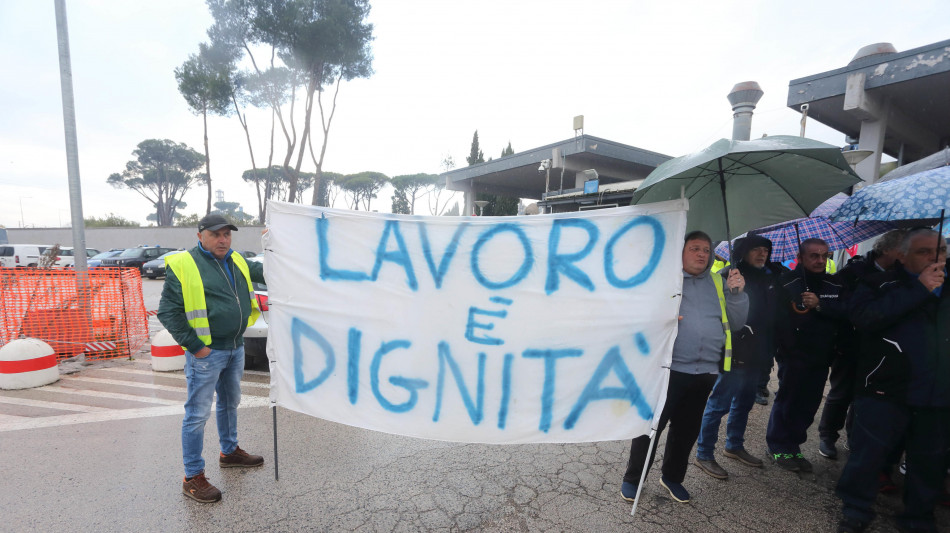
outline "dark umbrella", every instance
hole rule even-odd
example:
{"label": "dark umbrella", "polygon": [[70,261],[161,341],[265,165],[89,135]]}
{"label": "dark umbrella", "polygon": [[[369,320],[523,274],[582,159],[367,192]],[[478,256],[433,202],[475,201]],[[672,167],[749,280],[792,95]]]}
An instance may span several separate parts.
{"label": "dark umbrella", "polygon": [[[811,213],[810,217],[797,219],[753,230],[747,233],[764,236],[773,242],[772,259],[780,262],[795,258],[800,244],[804,240],[817,237],[827,242],[831,251],[844,249],[896,228],[897,224],[881,221],[861,221],[857,224],[845,221],[839,222],[830,221],[827,217],[849,197],[843,194],[838,194],[823,203]],[[722,242],[716,248],[716,253],[722,257],[731,260],[728,243]]]}

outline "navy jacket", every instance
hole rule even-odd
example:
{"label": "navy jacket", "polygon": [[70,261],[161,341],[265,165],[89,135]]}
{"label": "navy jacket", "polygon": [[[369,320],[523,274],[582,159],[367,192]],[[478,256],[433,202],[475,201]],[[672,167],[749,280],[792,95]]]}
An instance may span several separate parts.
{"label": "navy jacket", "polygon": [[857,392],[917,407],[950,407],[950,297],[950,287],[946,282],[942,288],[942,299],[929,291],[900,265],[896,270],[870,275],[858,286],[848,304],[849,317],[861,334],[861,350],[858,360]]}
{"label": "navy jacket", "polygon": [[[778,347],[775,358],[781,362],[811,366],[829,366],[836,355],[836,343],[846,315],[846,308],[840,297],[842,288],[831,275],[823,272],[818,274],[807,272],[800,265],[794,270],[783,274],[780,278],[780,294],[777,313],[778,319],[776,328]],[[812,309],[805,312],[796,312],[796,305],[801,303],[801,294],[806,291],[815,293],[819,297],[820,309]]]}

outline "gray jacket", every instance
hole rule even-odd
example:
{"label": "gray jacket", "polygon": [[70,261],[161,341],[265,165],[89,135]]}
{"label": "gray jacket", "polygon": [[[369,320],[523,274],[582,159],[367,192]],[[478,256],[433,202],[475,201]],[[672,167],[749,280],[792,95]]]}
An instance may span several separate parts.
{"label": "gray jacket", "polygon": [[[725,336],[722,325],[721,309],[712,276],[710,271],[711,261],[704,272],[694,276],[684,272],[682,298],[679,313],[682,319],[679,323],[678,331],[673,348],[671,370],[691,374],[718,373],[724,352]],[[733,295],[725,285],[725,279],[724,286],[727,314],[731,331],[737,331],[743,328],[747,319],[749,304],[749,299],[745,291]]]}

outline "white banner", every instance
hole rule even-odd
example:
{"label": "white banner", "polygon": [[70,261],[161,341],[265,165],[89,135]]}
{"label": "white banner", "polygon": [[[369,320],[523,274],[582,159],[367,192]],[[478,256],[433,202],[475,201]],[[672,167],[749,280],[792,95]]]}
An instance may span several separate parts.
{"label": "white banner", "polygon": [[579,442],[625,439],[649,433],[654,414],[658,415],[664,402],[682,283],[681,254],[686,218],[685,200],[649,205],[550,215],[511,217],[430,217],[381,214],[270,202],[265,240],[269,309],[268,349],[271,360],[272,398],[283,407],[340,423],[384,432],[449,441],[492,443]]}

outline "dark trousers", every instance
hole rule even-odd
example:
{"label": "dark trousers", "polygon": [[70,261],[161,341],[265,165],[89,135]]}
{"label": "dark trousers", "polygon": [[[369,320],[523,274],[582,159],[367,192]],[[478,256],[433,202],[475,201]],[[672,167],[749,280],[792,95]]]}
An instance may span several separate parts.
{"label": "dark trousers", "polygon": [[839,480],[836,493],[843,502],[843,515],[868,523],[875,517],[872,507],[878,492],[877,478],[888,458],[901,444],[906,436],[906,461],[907,471],[904,484],[904,512],[896,518],[898,522],[904,528],[919,528],[926,531],[936,531],[933,512],[941,492],[946,469],[946,450],[950,440],[950,409],[908,407],[876,398],[861,396],[854,400],[854,423],[851,435],[851,453]]}
{"label": "dark trousers", "polygon": [[770,453],[800,453],[800,445],[807,440],[807,430],[813,422],[823,396],[824,387],[828,376],[828,366],[817,364],[806,364],[796,361],[783,360],[778,363],[779,388],[776,394],[767,428],[766,439]]}
{"label": "dark trousers", "polygon": [[667,393],[666,402],[657,424],[657,432],[651,448],[649,436],[643,436],[633,439],[627,467],[623,480],[638,486],[642,474],[648,451],[650,455],[650,463],[647,468],[652,466],[658,442],[668,422],[671,428],[666,441],[662,470],[663,477],[672,482],[681,483],[684,479],[691,452],[698,436],[707,399],[717,379],[716,374],[690,374],[671,371]]}
{"label": "dark trousers", "polygon": [[839,431],[844,427],[850,433],[850,424],[848,420],[849,408],[853,399],[856,374],[856,363],[854,357],[849,354],[839,356],[832,364],[829,379],[831,386],[824,405],[818,427],[820,438],[836,442],[839,436]]}
{"label": "dark trousers", "polygon": [[774,356],[770,355],[766,361],[762,365],[758,382],[758,389],[762,390],[766,390],[770,380],[771,374],[774,364]]}

